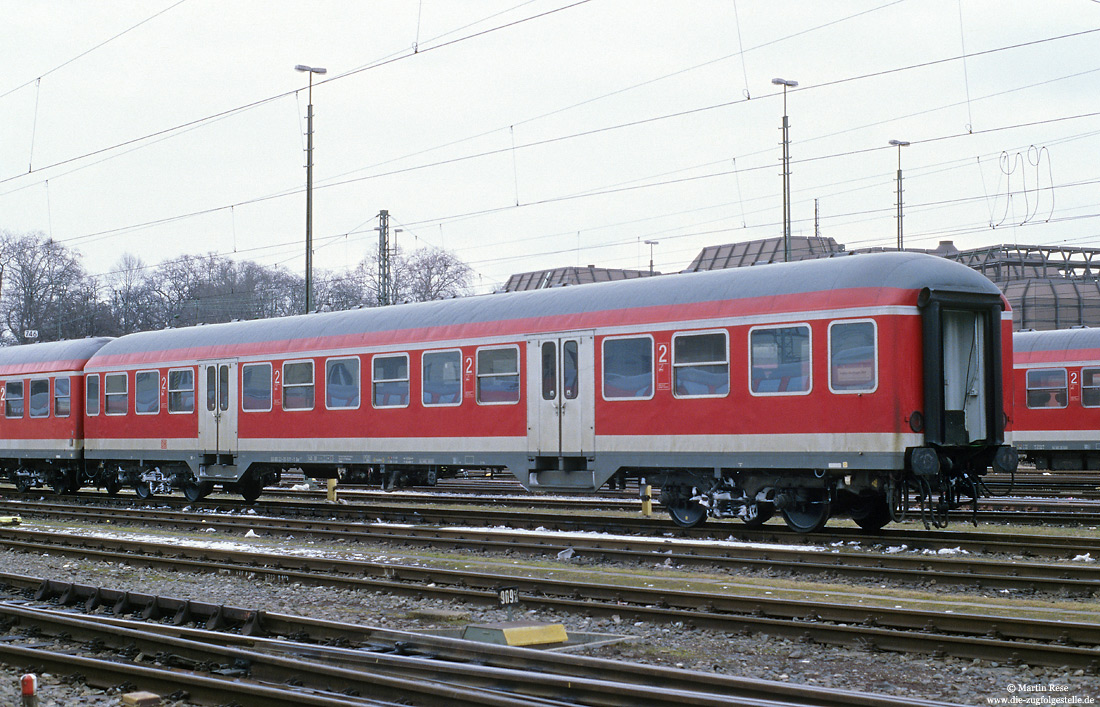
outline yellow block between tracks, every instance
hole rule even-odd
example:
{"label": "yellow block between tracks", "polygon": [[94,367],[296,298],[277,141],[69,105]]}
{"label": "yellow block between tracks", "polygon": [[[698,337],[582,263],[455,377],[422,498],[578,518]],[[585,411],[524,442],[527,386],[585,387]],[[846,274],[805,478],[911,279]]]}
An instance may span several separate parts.
{"label": "yellow block between tracks", "polygon": [[0,525],[17,525],[21,524],[21,517],[17,516],[0,516]]}
{"label": "yellow block between tracks", "polygon": [[543,645],[566,642],[568,636],[563,624],[546,624],[534,622],[518,621],[487,624],[473,624],[466,627],[463,634],[464,639],[500,645],[517,646]]}

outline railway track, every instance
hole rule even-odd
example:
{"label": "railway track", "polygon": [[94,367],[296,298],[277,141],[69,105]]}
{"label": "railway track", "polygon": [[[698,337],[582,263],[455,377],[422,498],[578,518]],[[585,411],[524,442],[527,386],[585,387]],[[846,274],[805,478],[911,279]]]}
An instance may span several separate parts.
{"label": "railway track", "polygon": [[[530,494],[515,482],[493,480],[481,491],[383,491],[358,487],[338,489],[339,498],[355,507],[386,508],[398,502],[409,504],[479,507],[497,504],[520,505],[530,509],[584,511],[613,511],[625,514],[641,514],[642,504],[636,493],[612,492],[595,495],[549,496]],[[976,513],[968,508],[952,511],[949,518],[954,524],[967,522],[1027,525],[1100,525],[1100,500],[1039,497],[995,497],[981,500]],[[225,508],[245,508],[254,507],[281,513],[301,512],[311,503],[331,510],[334,506],[322,504],[327,492],[315,489],[294,491],[289,488],[270,489],[255,505],[231,496],[214,495],[195,504],[177,496],[162,496],[149,499],[150,503],[180,507],[216,505]],[[11,488],[0,488],[0,495],[13,500],[53,497],[82,502],[91,499],[103,503],[132,503],[136,497],[127,493],[114,497],[87,489],[78,494],[58,496],[48,490],[20,494]],[[712,521],[708,525],[732,529],[741,525],[740,521]],[[914,522],[920,522],[919,509],[912,509],[908,517]],[[652,512],[663,517],[664,511],[655,499]],[[677,529],[670,520],[663,523],[670,529]]]}
{"label": "railway track", "polygon": [[701,591],[652,586],[614,585],[602,577],[592,581],[525,576],[384,562],[200,547],[115,538],[94,537],[5,529],[0,536],[0,543],[10,549],[42,553],[63,553],[104,562],[116,562],[194,572],[240,575],[255,581],[295,583],[493,604],[497,602],[501,586],[516,586],[526,606],[573,614],[615,616],[655,623],[682,622],[693,626],[731,632],[785,636],[829,644],[993,660],[1002,662],[1057,666],[1094,672],[1100,664],[1100,628],[1096,624],[909,609],[838,605],[835,600],[803,601],[740,596],[716,590],[710,583]]}
{"label": "railway track", "polygon": [[[810,687],[599,659],[584,656],[475,643],[449,638],[314,620],[296,616],[72,584],[14,575],[0,575],[0,584],[35,598],[31,603],[0,602],[0,615],[9,627],[33,627],[36,635],[79,637],[84,646],[109,647],[122,654],[112,671],[133,662],[135,650],[146,656],[172,654],[177,676],[181,667],[216,666],[215,675],[231,679],[241,704],[390,704],[355,696],[368,691],[374,698],[426,705],[586,705],[615,707],[629,705],[750,705],[784,707],[792,705],[878,707],[913,704],[931,707],[935,702],[885,697],[844,690]],[[264,683],[283,684],[280,700],[264,701],[271,695],[252,692]],[[161,615],[173,617],[171,624],[148,622]],[[75,607],[84,607],[85,616],[73,616]],[[113,614],[86,614],[108,607]],[[335,702],[321,702],[338,690]],[[54,655],[52,659],[65,666],[64,658]],[[58,612],[55,602],[67,608]]]}
{"label": "railway track", "polygon": [[[259,532],[367,541],[398,532],[435,538],[441,543],[494,543],[493,532],[476,529],[506,527],[527,529],[606,533],[692,540],[698,543],[689,553],[707,557],[708,540],[793,545],[890,550],[889,554],[903,554],[902,550],[923,552],[928,562],[932,553],[948,552],[1067,560],[1081,555],[1100,559],[1100,537],[1084,535],[1011,534],[976,530],[933,530],[893,526],[873,535],[854,528],[832,528],[817,534],[797,534],[776,523],[753,529],[739,522],[715,523],[688,532],[665,519],[634,516],[610,517],[602,513],[587,515],[577,512],[566,516],[538,511],[397,504],[349,505],[286,503],[261,503],[262,518],[254,509],[234,502],[209,501],[202,504],[188,504],[179,499],[162,499],[151,505],[135,505],[130,498],[82,497],[80,505],[60,500],[0,500],[0,513],[99,523],[166,524],[171,527],[218,528],[226,532],[244,532],[253,527]],[[382,523],[429,525],[434,528],[385,528]]]}

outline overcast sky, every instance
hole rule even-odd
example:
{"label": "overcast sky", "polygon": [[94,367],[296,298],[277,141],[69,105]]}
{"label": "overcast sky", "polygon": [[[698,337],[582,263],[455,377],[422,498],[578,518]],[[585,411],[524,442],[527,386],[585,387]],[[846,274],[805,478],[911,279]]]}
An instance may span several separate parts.
{"label": "overcast sky", "polygon": [[791,141],[792,233],[813,236],[816,199],[820,234],[852,247],[896,244],[896,139],[913,143],[902,149],[906,245],[929,248],[950,239],[961,249],[1003,243],[1100,247],[1100,3],[1093,0],[587,0],[445,0],[284,2],[280,0],[0,0],[0,231],[43,233],[81,252],[89,273],[105,275],[127,251],[151,265],[182,254],[214,253],[304,271],[306,74],[293,71],[296,63],[328,68],[314,83],[314,267],[341,271],[377,249],[377,214],[387,208],[402,248],[444,247],[472,265],[479,290],[498,288],[513,272],[572,265],[648,268],[650,239],[658,271],[680,271],[703,246],[782,235],[780,124],[784,102],[773,77],[799,81],[787,96]]}

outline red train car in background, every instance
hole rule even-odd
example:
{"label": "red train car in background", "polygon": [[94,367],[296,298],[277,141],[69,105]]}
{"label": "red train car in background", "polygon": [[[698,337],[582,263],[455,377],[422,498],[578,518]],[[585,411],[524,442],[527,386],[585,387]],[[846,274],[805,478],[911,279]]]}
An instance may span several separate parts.
{"label": "red train car in background", "polygon": [[1014,432],[1020,454],[1041,470],[1100,470],[1100,330],[1082,327],[1065,330],[1017,332],[1014,336],[1015,363]]}
{"label": "red train car in background", "polygon": [[83,463],[84,441],[84,367],[89,358],[111,339],[105,338],[90,338],[81,340],[45,343],[0,348],[0,400],[4,409],[0,419],[0,470],[22,491],[47,484],[60,493],[72,492],[86,485],[100,485],[97,475],[88,473]]}

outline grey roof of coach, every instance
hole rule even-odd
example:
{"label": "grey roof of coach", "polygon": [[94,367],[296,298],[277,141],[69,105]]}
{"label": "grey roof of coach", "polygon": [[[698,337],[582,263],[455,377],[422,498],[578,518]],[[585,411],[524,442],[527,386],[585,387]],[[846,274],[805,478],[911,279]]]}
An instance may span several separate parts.
{"label": "grey roof of coach", "polygon": [[0,348],[0,366],[6,369],[37,364],[55,362],[86,361],[112,339],[104,337],[82,339],[28,344]]}
{"label": "grey roof of coach", "polygon": [[874,254],[609,282],[590,285],[508,293],[271,319],[236,322],[138,333],[121,337],[99,350],[100,357],[279,341],[297,341],[296,351],[309,348],[309,341],[349,335],[481,323],[502,322],[532,319],[531,332],[539,331],[538,318],[606,311],[818,292],[842,288],[863,288],[942,289],[1000,295],[1000,291],[988,279],[963,265],[932,256],[913,253],[882,253]]}
{"label": "grey roof of coach", "polygon": [[1013,347],[1015,352],[1022,353],[1045,351],[1065,351],[1079,349],[1100,349],[1100,328],[1079,327],[1070,329],[1041,331],[1022,331],[1014,334]]}

